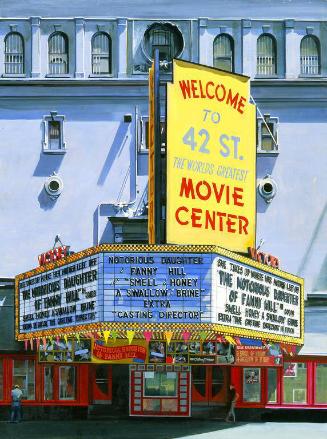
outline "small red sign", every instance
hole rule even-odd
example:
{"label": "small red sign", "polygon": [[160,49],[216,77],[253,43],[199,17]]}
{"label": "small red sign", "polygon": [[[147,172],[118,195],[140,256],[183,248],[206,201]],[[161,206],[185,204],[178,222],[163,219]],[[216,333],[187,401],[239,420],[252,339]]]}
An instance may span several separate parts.
{"label": "small red sign", "polygon": [[61,259],[62,259],[68,255],[69,247],[70,246],[60,246],[62,247],[57,247],[50,250],[38,256],[39,265],[42,266],[46,264],[51,262],[55,262]]}
{"label": "small red sign", "polygon": [[268,347],[262,346],[236,346],[235,353],[236,351],[235,360],[235,364],[241,366],[282,366],[282,355],[272,355]]}
{"label": "small red sign", "polygon": [[253,260],[257,260],[259,262],[277,269],[280,268],[280,263],[278,258],[268,253],[260,252],[255,249],[256,248],[248,247],[248,251],[249,255]]}

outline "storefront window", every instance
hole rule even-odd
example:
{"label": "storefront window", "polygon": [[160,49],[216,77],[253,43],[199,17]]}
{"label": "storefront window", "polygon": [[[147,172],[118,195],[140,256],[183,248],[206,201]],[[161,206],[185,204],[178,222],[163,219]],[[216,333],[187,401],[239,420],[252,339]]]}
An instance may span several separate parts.
{"label": "storefront window", "polygon": [[29,400],[35,400],[35,371],[34,360],[14,360],[13,377],[13,385],[19,385],[23,393],[23,398]]}
{"label": "storefront window", "polygon": [[260,368],[243,368],[243,402],[261,402],[261,389],[260,372]]}
{"label": "storefront window", "polygon": [[75,393],[76,391],[75,376],[76,378],[75,371],[75,366],[60,366],[59,369],[59,399],[64,400],[72,400],[76,399]]}
{"label": "storefront window", "polygon": [[177,372],[151,372],[149,371],[144,373],[144,396],[155,396],[159,397],[166,396],[177,396]]}
{"label": "storefront window", "polygon": [[277,370],[274,368],[268,368],[268,403],[277,403]]}
{"label": "storefront window", "polygon": [[52,400],[54,399],[53,390],[53,385],[54,367],[52,366],[48,366],[44,368],[44,400]]}
{"label": "storefront window", "polygon": [[325,404],[327,403],[327,364],[317,364],[316,369],[316,394],[315,401],[316,403]]}
{"label": "storefront window", "polygon": [[0,359],[0,400],[4,399],[3,398],[3,361],[4,360]]}
{"label": "storefront window", "polygon": [[305,363],[294,363],[288,362],[284,364],[283,394],[283,402],[289,404],[305,404],[307,401],[307,368]]}

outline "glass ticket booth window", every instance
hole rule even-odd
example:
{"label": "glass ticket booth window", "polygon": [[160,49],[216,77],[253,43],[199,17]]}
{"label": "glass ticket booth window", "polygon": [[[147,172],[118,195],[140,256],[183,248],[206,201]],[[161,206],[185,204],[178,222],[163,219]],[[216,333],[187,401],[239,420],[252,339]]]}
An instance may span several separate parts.
{"label": "glass ticket booth window", "polygon": [[144,396],[146,397],[153,396],[157,397],[168,396],[176,397],[177,393],[177,372],[159,371],[148,371],[144,373]]}
{"label": "glass ticket booth window", "polygon": [[132,365],[130,369],[130,414],[134,416],[190,416],[190,367],[182,365]]}

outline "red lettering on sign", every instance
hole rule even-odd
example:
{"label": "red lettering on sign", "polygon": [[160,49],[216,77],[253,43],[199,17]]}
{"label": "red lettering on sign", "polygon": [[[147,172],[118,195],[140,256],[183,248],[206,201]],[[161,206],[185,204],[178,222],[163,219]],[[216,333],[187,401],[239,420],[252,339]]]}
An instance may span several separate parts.
{"label": "red lettering on sign", "polygon": [[244,112],[245,104],[247,101],[245,97],[239,95],[239,93],[234,91],[230,88],[226,88],[224,84],[220,83],[215,83],[211,81],[205,82],[196,79],[184,80],[179,81],[179,85],[181,90],[182,95],[184,99],[215,99],[219,102],[223,102],[233,108],[242,115]]}
{"label": "red lettering on sign", "polygon": [[216,186],[218,185],[214,182],[210,183],[204,180],[200,181],[196,184],[194,189],[193,180],[190,178],[183,177],[181,183],[179,195],[181,197],[191,198],[193,199],[197,198],[204,201],[208,200],[213,194],[218,205],[223,199],[227,205],[231,204],[231,196],[233,200],[232,204],[238,206],[244,206],[243,199],[243,189],[238,187],[232,187],[224,184]]}
{"label": "red lettering on sign", "polygon": [[51,262],[54,262],[63,258],[67,256],[68,254],[69,246],[61,246],[48,251],[38,256],[39,265],[41,266]]}
{"label": "red lettering on sign", "polygon": [[248,250],[249,256],[253,259],[258,261],[259,262],[278,269],[280,267],[280,263],[278,258],[270,254],[258,251],[254,248],[249,247]]}

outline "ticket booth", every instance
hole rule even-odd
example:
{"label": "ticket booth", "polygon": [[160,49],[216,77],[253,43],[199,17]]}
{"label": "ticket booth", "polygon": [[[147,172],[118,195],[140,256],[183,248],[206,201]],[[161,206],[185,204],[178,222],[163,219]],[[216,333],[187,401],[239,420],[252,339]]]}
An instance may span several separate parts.
{"label": "ticket booth", "polygon": [[187,417],[191,415],[191,385],[191,373],[190,366],[184,365],[159,365],[149,364],[147,365],[134,365],[130,366],[130,415],[135,416],[164,416]]}

